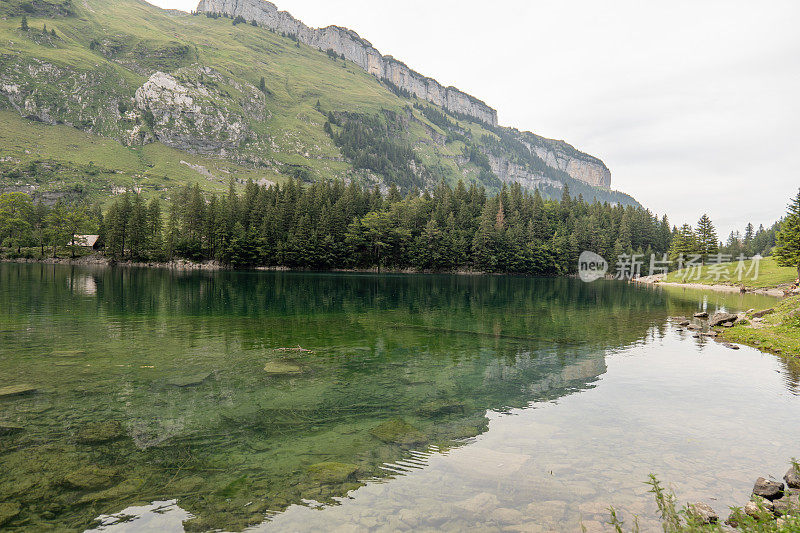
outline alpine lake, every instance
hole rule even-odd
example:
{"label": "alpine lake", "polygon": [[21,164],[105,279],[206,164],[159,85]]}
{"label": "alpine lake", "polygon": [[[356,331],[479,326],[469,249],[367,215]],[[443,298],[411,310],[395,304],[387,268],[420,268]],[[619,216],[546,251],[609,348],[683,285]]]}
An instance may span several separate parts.
{"label": "alpine lake", "polygon": [[728,507],[746,502],[756,476],[784,474],[791,457],[800,456],[800,425],[792,422],[800,406],[800,365],[747,347],[735,351],[711,339],[680,330],[670,317],[771,307],[775,301],[767,297],[636,286],[620,282],[493,276],[330,274],[274,272],[186,272],[152,269],[78,267],[36,264],[0,264],[0,530],[18,531],[540,531],[606,531],[611,505],[629,526],[636,516],[643,531],[660,530],[656,504],[645,483],[651,472],[675,492],[679,502],[708,501],[724,518]]}

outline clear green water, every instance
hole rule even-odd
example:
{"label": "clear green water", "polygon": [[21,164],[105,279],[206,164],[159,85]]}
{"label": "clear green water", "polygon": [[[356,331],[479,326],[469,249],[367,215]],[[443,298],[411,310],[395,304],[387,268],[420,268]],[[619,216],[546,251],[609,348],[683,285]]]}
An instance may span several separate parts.
{"label": "clear green water", "polygon": [[101,516],[106,531],[256,530],[571,530],[598,527],[611,503],[646,524],[655,514],[643,483],[650,471],[673,483],[680,498],[708,500],[720,508],[743,501],[755,476],[781,471],[789,457],[799,455],[800,428],[791,421],[800,403],[797,368],[747,348],[737,352],[674,330],[667,317],[707,310],[767,307],[772,301],[763,297],[652,290],[624,284],[505,277],[361,275],[274,273],[173,273],[167,271],[0,264],[0,388],[27,383],[36,392],[0,398],[0,505],[20,512],[4,520],[7,530],[81,530],[96,527]]}

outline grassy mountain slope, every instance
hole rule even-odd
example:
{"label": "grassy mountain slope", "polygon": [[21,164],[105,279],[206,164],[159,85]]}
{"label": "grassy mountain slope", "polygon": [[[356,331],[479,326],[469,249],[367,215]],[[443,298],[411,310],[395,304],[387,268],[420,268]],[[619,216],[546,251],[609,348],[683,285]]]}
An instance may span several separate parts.
{"label": "grassy mountain slope", "polygon": [[[139,187],[145,194],[167,196],[172,187],[195,181],[208,191],[223,190],[230,179],[281,182],[291,177],[313,180],[341,178],[387,186],[394,183],[404,189],[429,187],[440,181],[479,183],[492,190],[521,175],[526,185],[538,187],[547,196],[559,196],[564,183],[576,194],[622,203],[636,203],[627,195],[590,186],[547,164],[518,142],[538,142],[535,138],[452,115],[432,104],[408,97],[349,62],[248,23],[234,25],[231,20],[162,10],[138,0],[11,0],[0,3],[0,108],[0,191],[25,190],[51,198],[61,195],[108,197],[120,188]],[[20,30],[22,14],[27,16],[29,31]]]}

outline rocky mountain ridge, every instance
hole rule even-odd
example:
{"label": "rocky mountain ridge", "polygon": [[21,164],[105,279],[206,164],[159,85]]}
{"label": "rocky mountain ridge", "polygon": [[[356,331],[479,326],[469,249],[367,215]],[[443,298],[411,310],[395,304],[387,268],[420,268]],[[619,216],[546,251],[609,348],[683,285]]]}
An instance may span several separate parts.
{"label": "rocky mountain ridge", "polygon": [[[331,50],[356,64],[369,73],[419,98],[433,103],[449,111],[479,120],[493,127],[498,127],[497,111],[480,100],[453,87],[444,87],[434,79],[422,75],[391,56],[384,56],[367,41],[352,30],[333,25],[323,28],[311,28],[285,11],[279,11],[276,5],[266,0],[201,0],[196,8],[198,12],[224,14],[231,17],[240,17],[276,32],[295,36],[300,42],[324,51]],[[548,139],[526,132],[513,132],[532,154],[541,159],[548,165],[564,172],[573,178],[596,187],[609,188],[611,184],[611,173],[605,164],[599,159],[580,152],[565,142]],[[528,186],[542,182],[541,176],[535,176],[518,168],[508,171],[517,166],[506,160],[494,158],[493,171],[504,182],[520,181]]]}
{"label": "rocky mountain ridge", "polygon": [[265,0],[201,0],[197,8],[197,12],[222,13],[233,17],[240,16],[249,22],[254,21],[271,30],[296,36],[300,42],[324,51],[332,50],[358,65],[369,73],[381,79],[386,80],[420,98],[431,102],[448,110],[478,119],[493,126],[497,125],[497,111],[478,99],[452,87],[444,87],[434,79],[422,75],[390,56],[384,56],[367,41],[352,30],[333,25],[323,28],[311,28],[285,11],[279,11],[277,6]]}

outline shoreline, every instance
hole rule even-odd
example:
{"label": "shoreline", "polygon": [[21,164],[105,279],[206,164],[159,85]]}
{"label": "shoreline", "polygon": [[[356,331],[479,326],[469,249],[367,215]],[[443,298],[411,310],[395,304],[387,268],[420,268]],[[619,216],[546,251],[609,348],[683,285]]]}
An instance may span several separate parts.
{"label": "shoreline", "polygon": [[712,285],[699,283],[683,283],[665,282],[663,273],[658,275],[648,276],[637,278],[632,280],[633,283],[657,286],[666,286],[689,289],[708,290],[717,292],[736,293],[746,293],[766,295],[778,298],[783,298],[787,296],[785,291],[776,287],[770,288],[757,288],[736,286],[732,285],[716,284]]}
{"label": "shoreline", "polygon": [[312,269],[299,269],[283,266],[262,266],[245,269],[236,269],[214,260],[200,262],[184,259],[177,259],[167,262],[150,262],[116,261],[97,254],[93,254],[74,258],[0,258],[0,263],[58,265],[68,266],[99,267],[148,268],[182,271],[199,271],[214,272],[218,271],[245,272],[296,272],[386,274],[427,275],[444,274],[470,276],[501,276],[505,275],[516,276],[525,276],[525,274],[505,273],[493,273],[471,270],[421,271],[410,269],[346,269],[340,268],[316,270]]}

